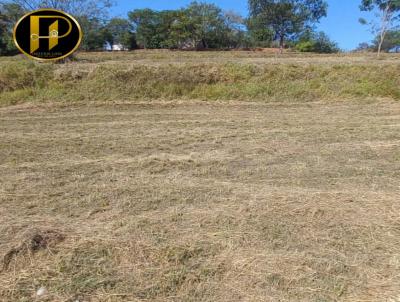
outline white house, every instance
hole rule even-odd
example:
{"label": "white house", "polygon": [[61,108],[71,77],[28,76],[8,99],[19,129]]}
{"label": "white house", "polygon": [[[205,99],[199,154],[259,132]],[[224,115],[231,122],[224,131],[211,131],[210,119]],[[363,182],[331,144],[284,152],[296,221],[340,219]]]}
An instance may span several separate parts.
{"label": "white house", "polygon": [[127,51],[128,49],[121,44],[113,44],[112,47],[112,51]]}
{"label": "white house", "polygon": [[118,44],[109,45],[111,44],[107,43],[104,46],[104,50],[111,51],[127,51],[128,49],[121,44],[117,43]]}

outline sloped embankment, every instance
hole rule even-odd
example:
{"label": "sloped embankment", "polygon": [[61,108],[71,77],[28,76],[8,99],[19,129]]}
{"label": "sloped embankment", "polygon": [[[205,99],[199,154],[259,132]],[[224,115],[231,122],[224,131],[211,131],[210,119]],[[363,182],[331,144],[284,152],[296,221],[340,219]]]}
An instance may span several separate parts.
{"label": "sloped embankment", "polygon": [[333,100],[340,98],[378,97],[400,99],[400,69],[398,64],[365,64],[361,65],[341,64],[273,64],[209,63],[162,64],[152,66],[136,64],[137,65],[95,63],[91,64],[76,62],[62,65],[33,63],[35,62],[13,60],[0,62],[0,90],[1,106],[29,101],[62,102],[111,102],[116,101],[192,99],[205,100],[295,101]]}

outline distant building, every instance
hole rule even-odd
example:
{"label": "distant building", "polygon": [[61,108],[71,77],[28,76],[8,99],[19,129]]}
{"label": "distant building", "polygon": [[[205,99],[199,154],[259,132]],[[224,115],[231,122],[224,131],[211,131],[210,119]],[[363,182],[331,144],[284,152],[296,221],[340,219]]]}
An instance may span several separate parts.
{"label": "distant building", "polygon": [[128,49],[121,44],[113,44],[112,46],[112,50],[115,51],[127,51]]}
{"label": "distant building", "polygon": [[114,44],[112,45],[108,43],[107,42],[104,46],[104,50],[109,51],[128,51],[129,49],[125,47],[121,44]]}

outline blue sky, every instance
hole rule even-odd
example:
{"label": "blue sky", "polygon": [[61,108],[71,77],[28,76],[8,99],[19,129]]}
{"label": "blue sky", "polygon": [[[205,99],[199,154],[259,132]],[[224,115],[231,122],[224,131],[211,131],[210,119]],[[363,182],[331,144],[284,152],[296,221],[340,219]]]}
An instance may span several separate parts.
{"label": "blue sky", "polygon": [[[322,19],[318,27],[318,29],[326,32],[331,38],[337,42],[342,49],[347,50],[355,49],[360,42],[368,42],[372,40],[372,36],[367,26],[359,24],[358,19],[361,17],[367,18],[371,15],[360,11],[359,6],[361,0],[327,0],[329,6],[328,13],[328,17]],[[126,13],[131,10],[138,8],[149,8],[157,10],[182,8],[191,2],[191,0],[128,0],[116,0],[117,5],[113,9],[113,15],[126,17]],[[244,16],[247,16],[247,0],[201,0],[205,2],[213,3],[225,10],[232,10]]]}

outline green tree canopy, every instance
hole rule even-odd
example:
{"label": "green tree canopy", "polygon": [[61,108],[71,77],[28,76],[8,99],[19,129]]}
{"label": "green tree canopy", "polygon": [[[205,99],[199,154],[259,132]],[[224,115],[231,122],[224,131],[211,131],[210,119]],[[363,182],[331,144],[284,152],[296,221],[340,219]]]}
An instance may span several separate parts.
{"label": "green tree canopy", "polygon": [[249,0],[250,18],[256,18],[256,24],[270,29],[274,32],[275,38],[279,39],[279,44],[282,49],[284,46],[285,39],[293,35],[301,33],[306,27],[319,21],[323,17],[327,15],[327,3],[323,0]]}
{"label": "green tree canopy", "polygon": [[190,35],[192,46],[203,48],[214,47],[222,41],[224,37],[223,36],[227,27],[225,23],[224,16],[220,8],[213,4],[201,3],[197,2],[193,2],[185,9],[186,23],[186,27]]}
{"label": "green tree canopy", "polygon": [[247,19],[246,22],[248,33],[251,40],[252,46],[269,47],[271,46],[274,39],[275,35],[274,31],[266,24],[265,20],[261,17],[254,17]]}
{"label": "green tree canopy", "polygon": [[188,7],[177,10],[156,11],[149,9],[138,9],[133,11],[128,14],[129,18],[133,25],[139,47],[148,48],[215,48],[236,47],[242,44],[245,39],[245,34],[243,30],[243,19],[239,16],[231,12],[224,12],[218,7],[212,4],[195,2],[192,2]]}
{"label": "green tree canopy", "polygon": [[330,39],[326,33],[322,32],[315,32],[312,30],[306,30],[299,38],[295,48],[299,51],[304,52],[327,53],[336,53],[340,51],[340,50],[336,43]]}
{"label": "green tree canopy", "polygon": [[50,8],[62,10],[75,16],[84,16],[89,19],[94,18],[102,18],[107,15],[108,10],[112,5],[112,0],[12,0],[7,2],[16,4],[23,8],[25,11],[29,11],[41,8]]}
{"label": "green tree canopy", "polygon": [[120,18],[112,18],[105,26],[105,36],[107,41],[111,46],[115,44],[120,44],[126,49],[135,49],[136,45],[135,35],[133,31],[133,27],[130,22],[126,19]]}
{"label": "green tree canopy", "polygon": [[[385,38],[381,46],[381,50],[385,52],[399,52],[400,50],[400,30],[388,30],[386,34]],[[376,51],[378,49],[380,41],[380,36],[378,36],[374,39],[373,43],[373,47]]]}
{"label": "green tree canopy", "polygon": [[5,55],[16,54],[17,50],[13,42],[12,38],[13,32],[13,28],[16,23],[19,19],[25,12],[21,6],[15,3],[5,2],[7,3],[0,4],[0,54]]}
{"label": "green tree canopy", "polygon": [[399,11],[400,9],[400,0],[362,0],[361,4],[360,6],[361,10],[368,11],[370,11],[376,8],[380,10],[384,10],[388,8],[391,11]]}
{"label": "green tree canopy", "polygon": [[87,51],[103,50],[106,43],[109,37],[107,32],[105,29],[105,25],[103,20],[96,18],[92,18],[84,16],[80,16],[78,20],[83,30],[84,34],[81,46],[81,49]]}
{"label": "green tree canopy", "polygon": [[166,20],[164,20],[165,12],[163,13],[149,9],[136,9],[128,14],[129,19],[132,23],[133,29],[136,33],[136,38],[139,45],[144,48],[162,48],[163,43],[166,39],[165,35],[167,34],[166,29],[168,26]]}

